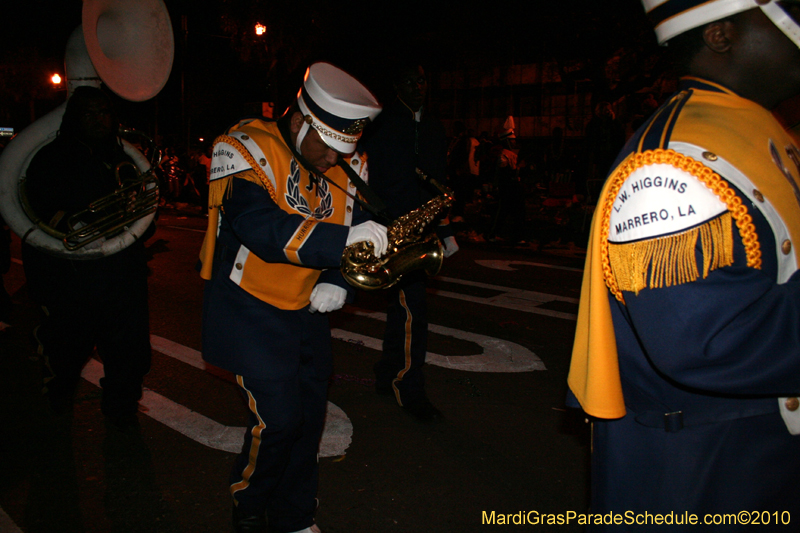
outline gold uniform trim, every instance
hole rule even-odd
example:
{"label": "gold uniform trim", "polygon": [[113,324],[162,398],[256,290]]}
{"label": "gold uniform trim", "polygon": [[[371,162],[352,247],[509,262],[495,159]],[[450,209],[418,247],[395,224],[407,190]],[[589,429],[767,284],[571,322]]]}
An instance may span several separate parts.
{"label": "gold uniform trim", "polygon": [[209,185],[209,198],[208,200],[209,208],[216,208],[221,207],[224,198],[232,193],[232,182],[231,178],[235,177],[247,180],[260,185],[269,192],[271,199],[278,204],[276,192],[268,176],[244,145],[237,139],[231,136],[225,135],[220,135],[214,141],[214,145],[221,142],[231,145],[247,162],[251,167],[251,169],[212,181]]}
{"label": "gold uniform trim", "polygon": [[286,245],[284,249],[284,253],[288,260],[293,263],[299,265],[303,265],[299,252],[312,233],[318,221],[314,219],[308,218],[299,226]]}
{"label": "gold uniform trim", "polygon": [[[610,187],[602,205],[601,241],[601,259],[605,283],[618,301],[624,303],[623,291],[638,293],[642,289],[667,287],[696,281],[700,274],[696,262],[695,249],[699,236],[703,255],[702,277],[706,278],[710,271],[733,264],[733,245],[732,222],[734,220],[746,250],[747,266],[760,270],[762,262],[760,246],[752,219],[742,201],[721,177],[708,167],[690,157],[671,150],[656,149],[633,154],[620,165],[611,177]],[[728,207],[728,212],[697,227],[676,234],[631,243],[617,244],[608,242],[611,210],[621,187],[627,178],[639,168],[656,164],[667,164],[691,174],[709,188]]]}
{"label": "gold uniform trim", "polygon": [[229,490],[237,506],[239,503],[235,495],[240,491],[246,489],[250,486],[250,480],[256,468],[257,464],[258,456],[261,445],[261,435],[266,425],[257,409],[257,403],[254,397],[244,384],[244,378],[240,375],[236,375],[237,384],[246,392],[248,399],[248,408],[257,418],[258,424],[253,427],[251,431],[252,438],[250,448],[248,452],[248,464],[242,472],[240,481],[231,485]]}

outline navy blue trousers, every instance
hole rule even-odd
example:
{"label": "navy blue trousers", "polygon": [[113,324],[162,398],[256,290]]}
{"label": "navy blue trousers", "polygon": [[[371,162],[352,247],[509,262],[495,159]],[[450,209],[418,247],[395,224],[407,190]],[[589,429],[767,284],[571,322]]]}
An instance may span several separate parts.
{"label": "navy blue trousers", "polygon": [[427,351],[428,328],[426,292],[427,276],[422,272],[414,272],[406,275],[397,285],[389,289],[389,303],[387,311],[387,319],[383,345],[383,356],[374,367],[378,387],[385,388],[391,385],[400,406],[422,399],[425,395],[423,369]]}
{"label": "navy blue trousers", "polygon": [[[644,427],[635,421],[635,415],[630,413],[618,420],[595,421],[593,425],[592,486],[591,514],[615,513],[624,517],[618,524],[595,524],[586,531],[705,531],[736,532],[759,531],[796,531],[800,507],[800,489],[797,482],[800,475],[800,436],[791,436],[777,413],[738,419],[685,428],[675,433],[666,432],[663,428]],[[759,525],[750,524],[688,525],[681,521],[685,513],[695,514],[702,522],[707,514],[735,514],[743,511],[765,512]],[[674,513],[678,520],[672,526],[659,526],[643,521],[647,515]],[[788,518],[792,519],[790,524],[776,522]]]}
{"label": "navy blue trousers", "polygon": [[310,358],[301,361],[296,375],[273,380],[260,380],[237,376],[237,381],[245,395],[249,411],[249,422],[242,451],[235,462],[231,475],[231,493],[240,513],[245,516],[258,515],[266,512],[271,530],[285,532],[301,530],[313,524],[318,484],[318,463],[317,456],[325,418],[327,402],[328,375],[321,375]]}

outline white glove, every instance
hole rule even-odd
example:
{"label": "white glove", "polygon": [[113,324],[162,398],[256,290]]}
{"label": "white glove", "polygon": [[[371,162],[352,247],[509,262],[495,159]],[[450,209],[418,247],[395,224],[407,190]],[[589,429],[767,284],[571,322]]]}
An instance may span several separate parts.
{"label": "white glove", "polygon": [[444,251],[444,257],[447,258],[451,256],[456,253],[460,249],[456,241],[454,236],[450,236],[443,239]]}
{"label": "white glove", "polygon": [[310,304],[309,311],[312,313],[318,311],[322,313],[334,311],[342,308],[345,302],[347,292],[344,288],[328,283],[319,283],[314,288],[310,296]]}
{"label": "white glove", "polygon": [[350,228],[346,244],[348,246],[355,243],[363,241],[371,241],[374,247],[374,253],[376,257],[384,256],[388,246],[387,228],[384,226],[373,221],[368,221]]}

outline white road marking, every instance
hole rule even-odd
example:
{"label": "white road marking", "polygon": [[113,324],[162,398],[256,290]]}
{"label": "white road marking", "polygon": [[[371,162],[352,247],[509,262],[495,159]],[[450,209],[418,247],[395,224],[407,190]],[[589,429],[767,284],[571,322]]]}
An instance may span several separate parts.
{"label": "white road marking", "polygon": [[[546,369],[541,359],[528,349],[516,343],[430,323],[429,330],[435,333],[474,342],[483,348],[483,354],[468,356],[445,356],[431,352],[427,353],[427,361],[432,364],[458,370],[478,372],[526,372]],[[144,414],[162,423],[195,441],[211,448],[238,454],[243,443],[245,428],[226,426],[150,390],[145,389],[140,404],[148,410]],[[568,318],[568,314],[536,309],[539,304],[556,300],[577,303],[576,299],[451,278],[441,277],[443,281],[501,291],[501,296],[489,298],[475,298],[453,292],[437,291],[439,295],[486,304]],[[343,456],[352,441],[353,425],[345,413],[337,406],[329,402],[325,426],[319,453],[321,457]],[[206,368],[201,352],[156,335],[151,335],[151,343],[154,350],[201,370]],[[381,351],[381,340],[335,328],[331,337],[348,342],[360,343],[372,349]],[[92,358],[83,370],[83,377],[98,387],[103,373],[102,364]],[[344,311],[385,322],[387,314],[348,307]]]}
{"label": "white road marking", "polygon": [[201,370],[205,370],[206,368],[201,352],[156,335],[151,335],[151,345],[153,349],[163,354],[174,358]]}
{"label": "white road marking", "polygon": [[23,533],[22,531],[5,512],[1,507],[0,510],[0,532],[7,533]]}
{"label": "white road marking", "polygon": [[[546,370],[545,365],[538,356],[526,348],[516,343],[491,337],[429,323],[429,331],[439,334],[474,342],[483,348],[483,353],[479,355],[459,356],[445,356],[431,352],[426,353],[426,362],[434,365],[457,370],[477,372],[524,372],[542,370]],[[382,340],[338,329],[332,329],[333,338],[349,342],[361,343],[365,346],[378,351],[382,351]],[[343,310],[349,313],[386,322],[386,314],[346,306]]]}
{"label": "white road marking", "polygon": [[[524,372],[547,369],[541,359],[528,349],[516,343],[430,323],[429,330],[435,333],[474,342],[483,348],[483,354],[470,356],[445,356],[428,351],[427,360],[431,364],[458,370],[480,372]],[[148,409],[145,414],[203,445],[232,453],[238,453],[242,446],[245,428],[226,426],[150,390],[145,390],[140,403]],[[343,456],[352,441],[353,424],[340,408],[329,402],[325,427],[320,448],[320,457]],[[206,368],[201,352],[156,335],[151,335],[151,344],[154,350],[201,370]],[[339,329],[332,329],[332,337],[347,342],[360,343],[372,349],[381,351],[381,340]],[[83,377],[97,386],[103,373],[102,364],[92,359],[84,369]],[[382,321],[386,321],[386,314],[346,306],[345,311],[360,316]]]}
{"label": "white road marking", "polygon": [[[140,404],[147,409],[143,413],[199,443],[211,448],[232,453],[240,453],[246,428],[226,426],[187,408],[149,389],[145,389]],[[325,426],[319,452],[319,457],[331,457],[344,455],[352,440],[353,426],[346,414],[335,404],[328,402]],[[103,374],[103,364],[91,358],[82,373],[82,377],[96,386],[100,386],[99,381]],[[163,345],[171,342],[172,352],[164,354],[173,357],[184,351],[177,359],[186,362],[191,360],[199,352],[155,336],[151,336]],[[153,343],[154,350],[161,351]],[[189,361],[192,366],[198,366]]]}
{"label": "white road marking", "polygon": [[501,286],[446,277],[436,277],[436,279],[450,283],[478,287],[497,291],[502,293],[495,296],[483,297],[441,290],[429,289],[430,293],[440,296],[487,305],[570,320],[577,320],[577,314],[538,308],[543,304],[556,301],[578,304],[580,299]]}

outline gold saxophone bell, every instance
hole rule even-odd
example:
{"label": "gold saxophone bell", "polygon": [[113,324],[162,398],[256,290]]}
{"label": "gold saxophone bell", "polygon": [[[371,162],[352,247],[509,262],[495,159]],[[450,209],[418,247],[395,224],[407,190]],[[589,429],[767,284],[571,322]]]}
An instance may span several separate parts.
{"label": "gold saxophone bell", "polygon": [[434,181],[430,180],[443,194],[434,198],[419,208],[399,218],[387,227],[388,246],[386,255],[379,258],[375,257],[372,243],[367,241],[355,243],[345,248],[341,265],[341,272],[348,283],[357,288],[367,290],[381,289],[393,286],[406,274],[413,271],[423,270],[429,275],[436,275],[442,266],[444,255],[443,245],[434,232],[433,222],[453,204],[453,197],[451,192]]}
{"label": "gold saxophone bell", "polygon": [[[20,201],[25,213],[34,224],[49,235],[62,241],[67,250],[74,251],[84,247],[100,239],[109,239],[123,231],[136,221],[156,211],[158,206],[159,194],[158,180],[154,173],[161,160],[161,153],[150,138],[140,131],[128,129],[120,129],[120,134],[128,135],[135,134],[140,136],[150,143],[152,152],[149,170],[141,174],[132,162],[121,162],[115,168],[115,177],[118,185],[115,191],[90,203],[86,208],[69,216],[66,223],[68,231],[64,232],[57,230],[38,216],[32,207],[26,192],[25,179],[21,180],[19,186]],[[120,172],[127,167],[131,167],[135,173],[135,178],[123,180]]]}
{"label": "gold saxophone bell", "polygon": [[342,272],[347,282],[354,287],[365,290],[384,289],[394,285],[407,273],[418,270],[423,270],[429,275],[436,275],[441,267],[443,260],[443,247],[437,236],[431,233],[422,240],[401,248],[391,247],[387,255],[381,258],[374,258],[372,244],[363,241],[350,246],[345,251],[342,263]]}

